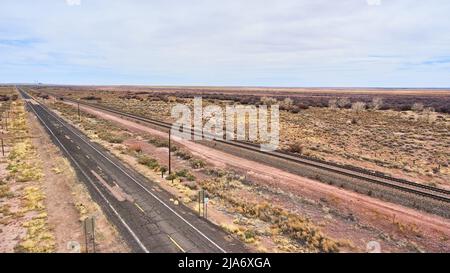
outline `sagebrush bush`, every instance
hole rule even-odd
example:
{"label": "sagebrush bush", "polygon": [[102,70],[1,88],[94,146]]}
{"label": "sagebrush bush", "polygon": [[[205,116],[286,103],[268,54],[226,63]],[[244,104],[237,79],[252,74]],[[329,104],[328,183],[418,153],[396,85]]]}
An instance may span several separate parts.
{"label": "sagebrush bush", "polygon": [[206,165],[206,164],[203,160],[199,159],[191,159],[189,162],[192,168],[197,169],[201,169],[205,167]]}
{"label": "sagebrush bush", "polygon": [[177,151],[176,151],[175,155],[179,157],[184,160],[189,160],[194,156],[188,152],[183,150],[179,150]]}
{"label": "sagebrush bush", "polygon": [[154,169],[159,168],[159,164],[157,160],[147,155],[146,155],[143,154],[138,156],[138,163],[142,165],[144,165],[152,169]]}
{"label": "sagebrush bush", "polygon": [[124,136],[120,134],[116,134],[109,132],[103,131],[105,132],[100,132],[98,135],[99,138],[106,141],[110,143],[120,144],[121,142],[122,144],[125,139],[125,137]]}

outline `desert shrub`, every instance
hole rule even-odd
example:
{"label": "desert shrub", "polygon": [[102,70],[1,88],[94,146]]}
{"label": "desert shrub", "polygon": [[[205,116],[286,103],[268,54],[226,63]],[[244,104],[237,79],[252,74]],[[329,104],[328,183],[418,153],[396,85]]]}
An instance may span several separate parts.
{"label": "desert shrub", "polygon": [[6,185],[0,185],[0,198],[8,197],[12,197],[13,195],[12,191],[11,193],[8,186]]}
{"label": "desert shrub", "polygon": [[0,95],[0,101],[5,102],[5,101],[9,101],[10,99],[10,97],[6,95]]}
{"label": "desert shrub", "polygon": [[172,174],[174,173],[168,175],[168,177],[167,175],[165,179],[171,181],[172,179],[172,181],[176,179],[177,178],[176,174]]}
{"label": "desert shrub", "polygon": [[189,172],[187,169],[183,169],[181,170],[180,170],[175,173],[177,177],[184,177],[186,178],[188,176]]}
{"label": "desert shrub", "polygon": [[371,105],[374,110],[380,110],[383,105],[383,99],[379,97],[374,97],[376,98],[373,98]]}
{"label": "desert shrub", "polygon": [[264,97],[261,98],[260,101],[262,104],[270,106],[278,103],[278,100],[274,98],[264,96]]}
{"label": "desert shrub", "polygon": [[207,169],[206,172],[208,175],[216,177],[223,177],[227,175],[226,171],[219,169],[213,168],[215,169]]}
{"label": "desert shrub", "polygon": [[352,104],[352,110],[357,113],[364,111],[366,108],[366,104],[363,102],[356,102]]}
{"label": "desert shrub", "polygon": [[204,168],[206,164],[203,160],[199,159],[191,159],[189,162],[191,166],[195,169],[199,169]]}
{"label": "desert shrub", "polygon": [[161,173],[162,178],[167,171],[168,171],[168,167],[166,166],[161,166],[159,169]]}
{"label": "desert shrub", "polygon": [[151,138],[147,141],[151,144],[157,147],[167,147],[168,149],[169,145],[169,141],[165,139],[159,138]]}
{"label": "desert shrub", "polygon": [[411,106],[411,110],[412,110],[416,112],[420,112],[424,110],[424,105],[421,103],[416,103],[418,102],[414,103],[412,107]]}
{"label": "desert shrub", "polygon": [[337,101],[337,105],[341,108],[348,108],[350,106],[351,102],[349,98],[343,97],[345,98],[339,98]]}
{"label": "desert shrub", "polygon": [[289,152],[295,153],[302,154],[303,152],[304,147],[299,143],[291,143],[293,144],[289,144],[288,149]]}
{"label": "desert shrub", "polygon": [[423,119],[427,122],[434,122],[437,118],[437,116],[435,112],[435,109],[431,107],[428,107],[423,110]]}
{"label": "desert shrub", "polygon": [[291,111],[294,106],[294,101],[290,98],[286,98],[281,102],[280,109],[280,110]]}
{"label": "desert shrub", "polygon": [[99,138],[106,141],[110,143],[114,143],[119,144],[124,142],[125,138],[123,135],[119,134],[115,134],[110,132],[104,131],[102,133],[101,131],[98,135]]}
{"label": "desert shrub", "polygon": [[138,91],[140,92],[135,92],[136,95],[146,95],[150,94],[150,92],[144,91]]}
{"label": "desert shrub", "polygon": [[152,169],[155,169],[159,167],[159,164],[156,159],[152,158],[147,155],[139,155],[138,158],[138,163],[142,165],[144,165]]}
{"label": "desert shrub", "polygon": [[196,182],[192,181],[186,181],[188,182],[183,182],[183,185],[192,190],[197,190],[198,188],[198,186]]}
{"label": "desert shrub", "polygon": [[285,98],[282,103],[282,105],[289,107],[293,105],[294,102],[293,101],[291,98]]}
{"label": "desert shrub", "polygon": [[194,175],[190,173],[189,172],[186,176],[186,178],[188,181],[192,181],[191,182],[196,180],[196,179]]}
{"label": "desert shrub", "polygon": [[184,160],[188,160],[192,159],[193,156],[188,152],[183,150],[177,150],[175,153],[175,155],[179,157]]}
{"label": "desert shrub", "polygon": [[329,99],[328,106],[331,110],[332,109],[336,109],[338,108],[337,99],[331,99],[330,101]]}
{"label": "desert shrub", "polygon": [[134,99],[137,100],[142,101],[145,99],[141,97],[136,94],[131,94],[129,93],[124,96],[119,96],[119,99],[126,100],[130,100]]}
{"label": "desert shrub", "polygon": [[253,96],[248,96],[250,97],[243,97],[240,99],[240,103],[244,105],[255,105],[258,101],[257,97]]}
{"label": "desert shrub", "polygon": [[80,99],[91,101],[101,101],[102,99],[103,98],[93,96],[91,95],[92,96],[87,96]]}
{"label": "desert shrub", "polygon": [[177,102],[177,97],[175,96],[168,96],[167,98],[168,102]]}
{"label": "desert shrub", "polygon": [[298,108],[296,109],[305,110],[309,108],[309,107],[308,105],[302,102],[301,103],[297,103],[296,107]]}
{"label": "desert shrub", "polygon": [[160,98],[158,97],[156,97],[152,95],[148,95],[147,100],[150,101],[160,101]]}
{"label": "desert shrub", "polygon": [[253,243],[255,241],[256,235],[255,231],[250,229],[247,229],[243,234],[244,238],[243,238],[246,243]]}
{"label": "desert shrub", "polygon": [[402,111],[407,111],[412,110],[412,107],[408,105],[404,105],[400,106],[401,107],[395,109],[395,110]]}
{"label": "desert shrub", "polygon": [[443,106],[442,106],[437,109],[439,109],[438,111],[442,113],[445,113],[450,114],[450,104],[447,105]]}
{"label": "desert shrub", "polygon": [[290,111],[291,113],[296,114],[300,112],[300,108],[297,106],[295,106],[291,108]]}
{"label": "desert shrub", "polygon": [[[277,207],[267,203],[253,204],[252,203],[240,202],[236,200],[227,200],[233,202],[235,206],[237,206],[239,211],[248,217],[257,218],[261,219],[261,220],[272,224],[283,233],[305,245],[312,251],[329,252],[336,252],[339,250],[336,242],[326,237],[313,225],[309,221],[309,220],[297,215],[291,213],[279,207]],[[208,185],[206,189],[210,190]],[[216,188],[212,188],[215,190],[220,190]]]}

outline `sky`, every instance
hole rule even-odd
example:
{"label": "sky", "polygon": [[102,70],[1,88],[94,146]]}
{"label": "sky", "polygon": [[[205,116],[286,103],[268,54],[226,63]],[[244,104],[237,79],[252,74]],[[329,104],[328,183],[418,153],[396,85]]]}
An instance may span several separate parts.
{"label": "sky", "polygon": [[270,1],[262,0],[145,0],[0,0],[0,83],[97,84],[182,85],[247,86],[336,87],[450,87],[450,0],[274,0]]}

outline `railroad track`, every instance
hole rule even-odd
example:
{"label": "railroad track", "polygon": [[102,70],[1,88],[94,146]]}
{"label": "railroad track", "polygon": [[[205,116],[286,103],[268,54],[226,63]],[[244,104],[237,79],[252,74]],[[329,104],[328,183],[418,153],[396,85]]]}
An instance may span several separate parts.
{"label": "railroad track", "polygon": [[[391,188],[405,192],[443,202],[450,203],[450,191],[398,178],[392,177],[382,173],[351,166],[347,166],[312,158],[309,158],[282,151],[275,151],[271,152],[259,150],[259,145],[251,143],[238,141],[218,140],[214,141],[246,150],[297,163],[340,174],[352,178],[360,179],[371,183]],[[163,128],[165,130],[170,130],[172,124],[166,122],[129,113],[108,107],[72,99],[46,92],[36,90],[36,92],[40,92],[74,103],[76,103],[108,112]],[[192,134],[198,134],[193,131]]]}

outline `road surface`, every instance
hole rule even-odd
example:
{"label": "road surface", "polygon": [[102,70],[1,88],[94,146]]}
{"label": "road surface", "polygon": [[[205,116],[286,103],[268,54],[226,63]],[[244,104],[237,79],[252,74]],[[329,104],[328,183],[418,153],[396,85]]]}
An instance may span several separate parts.
{"label": "road surface", "polygon": [[27,106],[36,116],[51,137],[54,142],[71,162],[81,180],[85,183],[93,198],[102,208],[116,226],[131,248],[133,252],[170,253],[190,252],[211,253],[231,253],[248,252],[242,243],[229,235],[220,228],[199,217],[191,210],[183,205],[176,205],[172,202],[175,198],[165,191],[158,187],[157,183],[151,181],[123,164],[99,145],[92,142],[76,128],[68,124],[46,107],[32,99],[28,94],[20,90],[21,95],[25,99]]}

